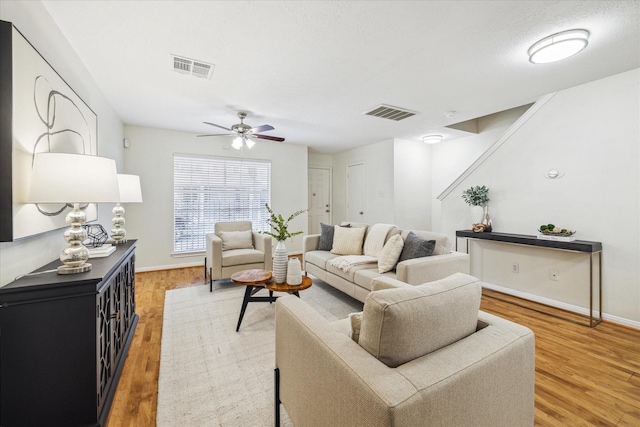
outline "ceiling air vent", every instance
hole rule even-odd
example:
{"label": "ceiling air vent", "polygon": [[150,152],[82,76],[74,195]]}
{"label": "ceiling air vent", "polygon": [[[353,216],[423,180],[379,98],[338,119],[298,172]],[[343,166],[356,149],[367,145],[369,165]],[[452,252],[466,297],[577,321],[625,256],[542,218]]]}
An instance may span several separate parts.
{"label": "ceiling air vent", "polygon": [[399,121],[415,115],[417,113],[412,111],[391,106],[382,104],[365,113],[364,114],[396,121]]}
{"label": "ceiling air vent", "polygon": [[214,64],[209,64],[201,61],[193,60],[188,58],[171,55],[172,65],[173,71],[194,76],[200,78],[210,79],[214,68]]}

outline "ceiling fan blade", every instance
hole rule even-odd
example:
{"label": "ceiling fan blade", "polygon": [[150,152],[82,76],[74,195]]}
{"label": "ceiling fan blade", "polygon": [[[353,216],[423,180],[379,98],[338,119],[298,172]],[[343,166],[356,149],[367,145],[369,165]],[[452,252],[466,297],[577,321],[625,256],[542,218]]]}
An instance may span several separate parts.
{"label": "ceiling fan blade", "polygon": [[204,134],[202,135],[197,135],[197,137],[202,137],[219,136],[230,136],[234,134]]}
{"label": "ceiling fan blade", "polygon": [[231,129],[212,123],[208,122],[204,122],[202,123],[206,124],[223,129],[229,131],[231,131]]}
{"label": "ceiling fan blade", "polygon": [[256,134],[252,134],[251,136],[256,138],[269,140],[278,142],[282,142],[286,140],[284,138],[266,135]]}
{"label": "ceiling fan blade", "polygon": [[271,126],[266,124],[256,127],[252,128],[251,131],[255,133],[273,130],[275,129]]}

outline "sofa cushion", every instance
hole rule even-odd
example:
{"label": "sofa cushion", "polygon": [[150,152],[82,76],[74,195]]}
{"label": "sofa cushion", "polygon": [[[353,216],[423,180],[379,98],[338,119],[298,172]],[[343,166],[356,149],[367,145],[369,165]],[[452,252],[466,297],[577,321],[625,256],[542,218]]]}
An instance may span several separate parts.
{"label": "sofa cushion", "polygon": [[403,249],[404,243],[402,238],[398,233],[389,239],[385,244],[378,258],[378,269],[379,273],[384,273],[395,268]]}
{"label": "sofa cushion", "polygon": [[243,231],[222,231],[219,233],[222,241],[222,250],[224,251],[234,249],[254,249],[253,245],[252,230],[245,230]]}
{"label": "sofa cushion", "polygon": [[372,292],[368,295],[365,301],[359,340],[359,344],[371,354],[390,367],[395,367],[430,353],[455,342],[471,334],[476,330],[481,294],[481,284],[479,280],[466,274],[457,273],[444,279],[409,288],[386,289]]}
{"label": "sofa cushion", "polygon": [[262,263],[264,262],[264,258],[265,256],[263,252],[253,249],[231,249],[233,250],[222,251],[222,265],[223,267],[239,265],[243,264]]}
{"label": "sofa cushion", "polygon": [[339,255],[334,255],[327,251],[309,251],[304,254],[304,261],[315,265],[324,270],[326,270],[327,265],[327,261],[337,257]]}
{"label": "sofa cushion", "polygon": [[360,287],[369,291],[373,290],[372,289],[372,283],[375,278],[380,277],[389,277],[394,279],[396,278],[396,274],[394,270],[384,273],[379,273],[377,266],[375,268],[362,269],[357,271],[354,276],[354,282]]}
{"label": "sofa cushion", "polygon": [[332,248],[334,236],[334,226],[321,223],[321,233],[318,246],[318,250],[330,251]]}
{"label": "sofa cushion", "polygon": [[331,253],[339,255],[361,255],[364,237],[366,229],[365,227],[353,227],[349,228],[338,226],[334,226],[334,237],[333,246],[331,250]]}
{"label": "sofa cushion", "polygon": [[404,241],[404,243],[398,262],[401,262],[410,259],[432,256],[436,244],[435,240],[424,240],[412,232],[410,232]]}
{"label": "sofa cushion", "polygon": [[350,282],[355,282],[355,274],[359,271],[364,269],[368,269],[375,268],[376,264],[374,263],[357,264],[352,266],[346,271],[343,270],[337,266],[333,265],[327,259],[325,271],[326,271],[344,279]]}

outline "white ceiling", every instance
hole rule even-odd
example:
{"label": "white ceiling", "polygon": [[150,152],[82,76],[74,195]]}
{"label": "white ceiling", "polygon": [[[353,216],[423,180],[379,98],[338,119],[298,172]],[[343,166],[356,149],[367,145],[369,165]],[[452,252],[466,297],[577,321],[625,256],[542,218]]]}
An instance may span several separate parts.
{"label": "white ceiling", "polygon": [[[415,140],[444,126],[533,102],[545,94],[640,67],[640,1],[143,1],[43,1],[45,5],[122,120],[128,124],[200,133],[217,133],[217,129],[201,123],[205,120],[228,127],[238,122],[236,111],[249,111],[248,125],[270,124],[276,129],[265,134],[284,137],[287,143],[308,145],[318,153],[334,153],[391,138]],[[556,64],[535,65],[528,62],[527,49],[535,42],[552,33],[574,28],[587,29],[591,34],[587,50]],[[211,81],[183,75],[171,70],[171,53],[215,64]],[[398,123],[361,114],[382,103],[415,111],[419,114]],[[229,144],[227,138],[201,138],[203,144]],[[444,111],[456,111],[454,118],[445,118]]]}

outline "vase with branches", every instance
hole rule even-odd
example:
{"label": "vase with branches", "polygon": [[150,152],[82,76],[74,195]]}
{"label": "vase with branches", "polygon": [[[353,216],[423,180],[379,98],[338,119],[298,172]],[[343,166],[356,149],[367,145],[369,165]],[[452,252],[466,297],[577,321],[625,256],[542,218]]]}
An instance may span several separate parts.
{"label": "vase with branches", "polygon": [[270,227],[271,231],[261,231],[260,233],[268,235],[275,239],[278,243],[274,251],[273,268],[273,278],[276,283],[285,283],[287,275],[287,263],[288,259],[287,250],[284,241],[290,238],[303,233],[303,231],[290,232],[288,229],[290,221],[308,210],[299,210],[290,215],[286,220],[281,214],[275,214],[267,202],[265,205],[269,215],[267,222]]}

